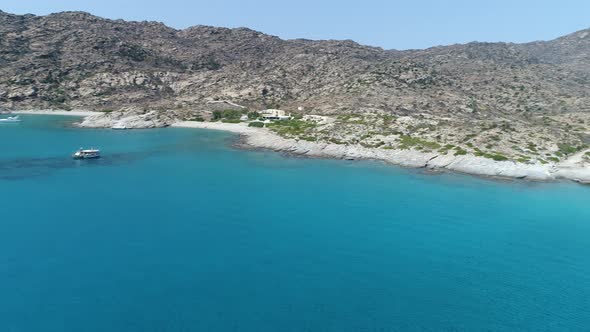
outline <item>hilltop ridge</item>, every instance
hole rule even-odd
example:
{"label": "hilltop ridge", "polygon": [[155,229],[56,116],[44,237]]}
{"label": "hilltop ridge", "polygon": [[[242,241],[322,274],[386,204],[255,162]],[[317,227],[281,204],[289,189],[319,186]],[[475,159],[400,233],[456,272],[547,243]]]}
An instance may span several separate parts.
{"label": "hilltop ridge", "polygon": [[[269,105],[288,107],[302,106],[320,113],[345,113],[365,111],[459,113],[474,100],[489,112],[514,112],[537,111],[558,113],[564,110],[587,111],[590,106],[587,90],[590,41],[587,30],[550,41],[524,44],[474,43],[405,51],[387,50],[361,45],[350,40],[340,41],[285,40],[246,28],[234,29],[198,26],[177,30],[158,22],[132,22],[105,19],[83,12],[63,12],[44,16],[2,14],[0,18],[1,54],[0,103],[6,107],[82,107],[95,109],[143,104],[172,108],[185,107],[200,107],[205,100],[228,99],[254,107]],[[504,95],[513,85],[524,86],[518,97],[504,100],[489,95]]]}

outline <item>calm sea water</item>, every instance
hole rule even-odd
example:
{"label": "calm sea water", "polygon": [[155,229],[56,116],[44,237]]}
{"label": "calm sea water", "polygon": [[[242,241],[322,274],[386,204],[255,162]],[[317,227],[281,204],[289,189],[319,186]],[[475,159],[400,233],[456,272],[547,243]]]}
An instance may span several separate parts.
{"label": "calm sea water", "polygon": [[[238,151],[229,146],[233,137],[227,133],[186,129],[170,129],[139,131],[84,130],[66,127],[71,118],[44,116],[23,116],[24,123],[0,125],[0,331],[489,331],[590,331],[590,187],[567,183],[497,182],[460,175],[429,175],[374,163],[286,158],[271,152]],[[94,161],[72,161],[68,155],[80,146],[102,148],[105,157]]]}

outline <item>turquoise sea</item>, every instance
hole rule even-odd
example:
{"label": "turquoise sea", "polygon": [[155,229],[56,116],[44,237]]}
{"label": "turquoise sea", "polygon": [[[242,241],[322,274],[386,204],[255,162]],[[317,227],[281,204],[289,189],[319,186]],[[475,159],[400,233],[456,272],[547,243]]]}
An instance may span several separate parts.
{"label": "turquoise sea", "polygon": [[[235,150],[231,145],[235,137],[229,133],[191,129],[170,129],[123,131],[77,129],[68,127],[73,118],[54,116],[24,116],[21,124],[0,124],[0,331],[143,331],[572,331],[590,331],[590,187],[569,183],[531,183],[520,181],[493,181],[464,175],[432,174],[388,166],[380,163],[291,158],[272,152]],[[68,156],[80,146],[102,148],[102,160],[74,161]]]}

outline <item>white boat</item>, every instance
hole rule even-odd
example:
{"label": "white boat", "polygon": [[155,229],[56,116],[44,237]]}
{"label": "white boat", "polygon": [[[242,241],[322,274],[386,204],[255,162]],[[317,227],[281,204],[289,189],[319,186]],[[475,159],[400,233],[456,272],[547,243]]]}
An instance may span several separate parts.
{"label": "white boat", "polygon": [[92,148],[93,149],[85,149],[81,148],[71,156],[75,159],[89,159],[100,158],[100,150]]}
{"label": "white boat", "polygon": [[1,124],[2,123],[13,123],[20,122],[19,116],[16,116],[12,117],[4,118],[0,119]]}

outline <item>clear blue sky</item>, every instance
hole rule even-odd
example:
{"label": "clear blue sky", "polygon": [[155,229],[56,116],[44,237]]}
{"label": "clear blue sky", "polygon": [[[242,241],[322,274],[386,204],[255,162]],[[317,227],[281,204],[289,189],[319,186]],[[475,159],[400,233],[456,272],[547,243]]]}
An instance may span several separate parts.
{"label": "clear blue sky", "polygon": [[93,0],[0,0],[0,9],[16,14],[32,13],[38,15],[67,10],[82,10],[100,16],[116,19],[161,21],[170,26],[180,28],[201,24],[230,27],[244,26],[283,38],[334,39],[351,39],[361,43],[391,49],[423,48],[432,46],[475,41],[500,41],[521,42],[552,39],[581,29],[590,28],[590,0],[408,0],[404,1],[348,0],[298,0],[294,1],[266,0],[213,0],[205,1],[157,0]]}

